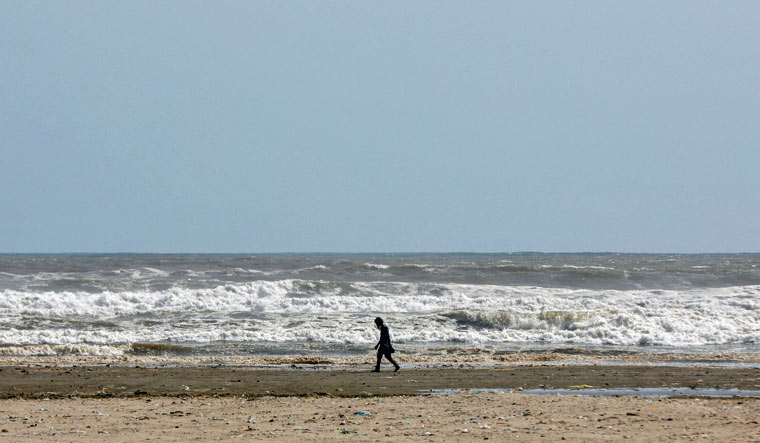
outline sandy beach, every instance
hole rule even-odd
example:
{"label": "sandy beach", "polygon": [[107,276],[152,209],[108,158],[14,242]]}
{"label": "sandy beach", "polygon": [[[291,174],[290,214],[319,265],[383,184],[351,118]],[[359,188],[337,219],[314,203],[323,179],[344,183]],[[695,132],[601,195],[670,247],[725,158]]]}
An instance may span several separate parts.
{"label": "sandy beach", "polygon": [[758,441],[760,437],[760,399],[650,399],[625,397],[611,398],[503,393],[465,393],[434,396],[344,397],[212,397],[200,396],[127,398],[13,399],[0,401],[1,439],[11,441],[142,441],[226,440],[231,439],[287,441],[470,441],[474,440],[515,441],[603,441],[632,439],[636,441],[678,440],[729,441]]}
{"label": "sandy beach", "polygon": [[11,441],[96,441],[262,439],[278,441],[400,441],[540,440],[601,441],[632,439],[638,441],[662,440],[757,441],[760,437],[760,398],[657,398],[527,394],[531,389],[696,388],[760,390],[760,369],[699,366],[589,365],[563,365],[527,364],[496,368],[421,368],[373,374],[366,369],[314,369],[315,364],[294,364],[284,370],[229,365],[207,366],[121,366],[43,365],[38,363],[0,367],[0,439]]}

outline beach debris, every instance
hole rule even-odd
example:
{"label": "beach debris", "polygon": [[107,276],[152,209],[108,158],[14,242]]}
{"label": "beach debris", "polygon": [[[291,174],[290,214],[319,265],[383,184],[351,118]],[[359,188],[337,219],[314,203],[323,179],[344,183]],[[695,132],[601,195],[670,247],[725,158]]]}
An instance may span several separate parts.
{"label": "beach debris", "polygon": [[582,384],[578,385],[568,386],[568,389],[586,389],[593,388],[593,386],[585,384]]}
{"label": "beach debris", "polygon": [[190,387],[186,385],[182,385],[182,390],[187,391],[191,390],[190,389]]}
{"label": "beach debris", "polygon": [[480,424],[480,429],[491,429],[491,427],[489,425],[485,424],[481,425]]}
{"label": "beach debris", "polygon": [[466,428],[464,428],[459,432],[464,433],[469,433],[469,430]]}
{"label": "beach debris", "polygon": [[351,430],[343,429],[342,431],[341,429],[341,434],[357,434],[357,431],[355,430]]}
{"label": "beach debris", "polygon": [[355,416],[370,416],[371,414],[370,412],[366,411],[359,411],[354,413]]}
{"label": "beach debris", "polygon": [[252,416],[249,416],[247,420],[248,423],[254,423],[253,418]]}

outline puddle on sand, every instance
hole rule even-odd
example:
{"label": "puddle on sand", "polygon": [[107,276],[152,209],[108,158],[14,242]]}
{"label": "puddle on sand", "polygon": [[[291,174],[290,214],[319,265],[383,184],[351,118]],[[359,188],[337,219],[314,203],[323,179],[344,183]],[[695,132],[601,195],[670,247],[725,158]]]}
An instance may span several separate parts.
{"label": "puddle on sand", "polygon": [[582,389],[525,389],[517,391],[512,389],[474,389],[464,390],[452,389],[422,390],[417,392],[422,395],[439,395],[454,394],[463,392],[478,393],[506,393],[552,395],[577,395],[610,397],[619,396],[653,398],[665,398],[670,397],[679,398],[760,398],[760,390],[723,389],[705,388],[625,388],[603,389],[586,388]]}

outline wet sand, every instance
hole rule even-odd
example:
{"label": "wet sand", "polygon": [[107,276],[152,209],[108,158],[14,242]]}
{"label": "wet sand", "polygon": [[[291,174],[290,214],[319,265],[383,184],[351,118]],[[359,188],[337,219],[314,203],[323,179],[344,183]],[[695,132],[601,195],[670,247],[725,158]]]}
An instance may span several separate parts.
{"label": "wet sand", "polygon": [[444,389],[499,388],[505,389],[554,387],[561,388],[583,386],[599,388],[632,387],[677,387],[732,388],[760,390],[760,368],[728,368],[645,366],[519,366],[504,368],[451,368],[402,370],[396,373],[388,369],[379,373],[372,373],[367,370],[316,370],[307,365],[295,366],[290,369],[262,369],[224,366],[216,367],[30,367],[26,366],[0,367],[0,398],[63,398],[67,397],[194,396],[325,396],[342,397],[411,395],[431,390]]}

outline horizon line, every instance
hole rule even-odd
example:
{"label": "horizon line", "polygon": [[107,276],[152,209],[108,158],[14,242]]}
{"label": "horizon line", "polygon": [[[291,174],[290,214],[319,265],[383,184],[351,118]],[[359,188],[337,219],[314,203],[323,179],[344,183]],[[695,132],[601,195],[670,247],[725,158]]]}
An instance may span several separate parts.
{"label": "horizon line", "polygon": [[737,252],[718,251],[706,252],[685,252],[671,251],[663,252],[641,251],[548,251],[522,250],[520,251],[399,251],[287,251],[274,252],[270,251],[214,252],[172,252],[102,251],[74,251],[52,252],[8,252],[0,251],[0,255],[258,255],[378,255],[419,255],[426,254],[455,255],[459,254],[478,255],[517,254],[607,254],[653,255],[657,254],[700,255],[711,254],[715,255],[728,254],[760,254],[760,252],[745,251]]}

